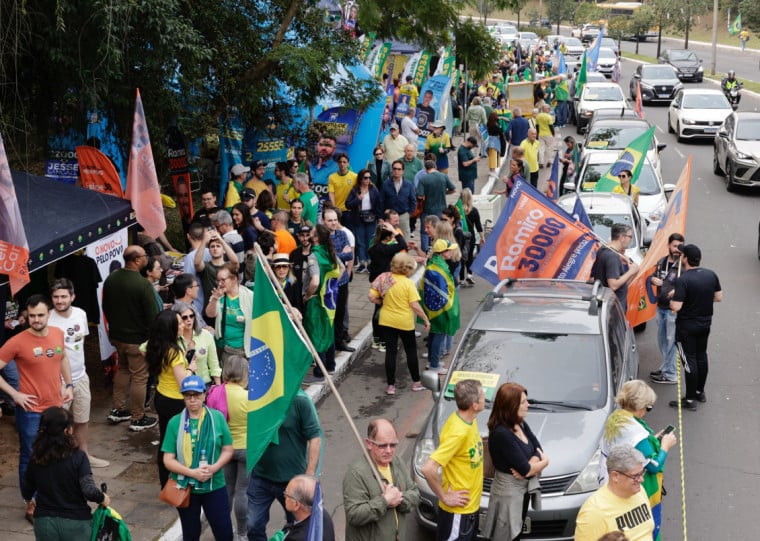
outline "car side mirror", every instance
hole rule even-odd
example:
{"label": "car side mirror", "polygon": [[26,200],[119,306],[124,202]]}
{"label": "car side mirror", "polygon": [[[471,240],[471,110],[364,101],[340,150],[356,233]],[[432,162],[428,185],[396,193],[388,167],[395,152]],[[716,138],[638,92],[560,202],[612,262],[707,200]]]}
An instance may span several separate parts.
{"label": "car side mirror", "polygon": [[726,138],[728,137],[728,133],[727,130],[723,129],[721,129],[720,131],[719,129],[718,135],[719,137]]}
{"label": "car side mirror", "polygon": [[564,190],[567,192],[575,192],[576,190],[576,186],[574,182],[565,182],[563,185]]}
{"label": "car side mirror", "polygon": [[658,153],[663,151],[667,146],[667,144],[659,144],[658,143],[657,148]]}
{"label": "car side mirror", "polygon": [[440,378],[437,370],[426,370],[422,372],[420,379],[423,386],[433,392],[433,397],[436,401],[440,394],[441,388]]}
{"label": "car side mirror", "polygon": [[634,73],[633,76],[634,79],[640,79],[641,77],[641,75],[637,73]]}
{"label": "car side mirror", "polygon": [[666,183],[662,186],[666,194],[670,194],[671,193],[676,189],[676,185],[672,183]]}

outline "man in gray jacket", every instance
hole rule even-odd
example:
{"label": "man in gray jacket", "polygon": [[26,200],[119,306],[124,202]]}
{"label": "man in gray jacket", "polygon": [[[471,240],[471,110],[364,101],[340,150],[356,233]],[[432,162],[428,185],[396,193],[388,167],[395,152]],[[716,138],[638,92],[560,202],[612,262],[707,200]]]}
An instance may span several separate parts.
{"label": "man in gray jacket", "polygon": [[[363,455],[350,466],[343,480],[343,494],[346,519],[345,541],[384,541],[391,540],[404,541],[406,530],[405,522],[407,515],[411,514],[419,504],[420,496],[407,467],[395,454],[399,443],[395,429],[388,419],[375,419],[370,422],[368,429],[368,436],[365,441],[373,463],[371,467]],[[375,476],[374,471],[378,471],[383,481],[382,489]]]}

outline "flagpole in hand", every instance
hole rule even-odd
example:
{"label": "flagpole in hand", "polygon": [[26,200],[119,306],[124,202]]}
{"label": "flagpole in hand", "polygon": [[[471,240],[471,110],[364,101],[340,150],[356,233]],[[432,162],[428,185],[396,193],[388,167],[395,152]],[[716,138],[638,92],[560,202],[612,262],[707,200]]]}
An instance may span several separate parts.
{"label": "flagpole in hand", "polygon": [[297,310],[292,306],[281,285],[270,266],[258,243],[254,243],[255,253],[267,275],[267,277],[276,289],[279,298],[285,307],[289,318],[303,338],[315,362],[322,372],[326,381],[337,401],[362,451],[364,457],[367,461],[381,489],[385,486],[383,480],[369,454],[366,446],[344,403],[342,398],[321,359],[304,327],[300,318],[292,316]]}

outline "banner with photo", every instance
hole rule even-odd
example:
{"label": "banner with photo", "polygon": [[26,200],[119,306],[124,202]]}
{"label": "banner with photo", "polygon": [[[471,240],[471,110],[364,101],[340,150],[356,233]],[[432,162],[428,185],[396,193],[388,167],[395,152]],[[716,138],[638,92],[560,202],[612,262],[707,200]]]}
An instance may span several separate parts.
{"label": "banner with photo", "polygon": [[190,174],[188,164],[188,153],[186,148],[184,135],[178,126],[171,126],[167,133],[167,154],[175,198],[179,210],[180,218],[184,224],[190,224],[194,213],[190,181]]}
{"label": "banner with photo", "polygon": [[434,76],[427,80],[423,86],[416,106],[417,124],[420,129],[418,144],[418,150],[424,151],[426,139],[430,132],[429,124],[437,120],[444,122],[446,132],[451,134],[453,126],[453,115],[451,111],[450,90],[452,82],[449,76]]}

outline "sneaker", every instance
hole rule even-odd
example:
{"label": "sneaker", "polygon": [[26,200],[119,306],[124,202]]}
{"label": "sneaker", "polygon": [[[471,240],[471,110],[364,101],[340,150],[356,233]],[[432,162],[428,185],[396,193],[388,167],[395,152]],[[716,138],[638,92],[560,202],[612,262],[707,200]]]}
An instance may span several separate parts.
{"label": "sneaker", "polygon": [[411,232],[410,235],[410,239],[415,239],[415,236],[414,232]]}
{"label": "sneaker", "polygon": [[88,455],[88,457],[91,467],[100,468],[108,467],[110,464],[110,462],[106,460],[95,457],[91,455]]}
{"label": "sneaker", "polygon": [[129,431],[137,432],[152,428],[156,425],[158,421],[156,417],[152,417],[145,415],[141,419],[137,420],[132,420],[129,427]]}
{"label": "sneaker", "polygon": [[475,285],[475,283],[474,279],[470,276],[468,276],[465,281],[467,281],[465,282],[471,286]]}
{"label": "sneaker", "polygon": [[373,338],[371,345],[371,349],[379,349],[380,345],[380,342],[374,339]]}
{"label": "sneaker", "polygon": [[395,395],[395,386],[393,385],[389,385],[386,390],[386,395]]}
{"label": "sneaker", "polygon": [[414,382],[411,389],[415,392],[422,391],[426,390],[424,386],[419,382]]}
{"label": "sneaker", "polygon": [[355,270],[355,273],[360,274],[365,273],[367,270],[365,265],[363,264],[361,264],[357,266]]}
{"label": "sneaker", "polygon": [[112,409],[107,417],[108,420],[113,423],[118,423],[131,420],[131,414],[130,410],[126,409],[116,410],[118,409]]}
{"label": "sneaker", "polygon": [[438,375],[444,376],[448,374],[448,368],[442,365],[439,370],[438,373]]}
{"label": "sneaker", "polygon": [[697,393],[696,400],[701,403],[706,403],[707,399],[706,400],[706,395],[703,391],[702,393]]}
{"label": "sneaker", "polygon": [[422,336],[422,333],[419,331],[415,331],[415,337],[419,338],[420,337]]}
{"label": "sneaker", "polygon": [[386,351],[386,346],[384,343],[380,343],[378,347],[378,352],[385,353]]}
{"label": "sneaker", "polygon": [[318,377],[310,374],[311,375],[306,375],[303,380],[303,383],[308,384],[323,383],[325,379],[322,375],[322,377]]}
{"label": "sneaker", "polygon": [[659,376],[662,374],[662,370],[655,370],[657,371],[652,371],[650,372],[650,376]]}
{"label": "sneaker", "polygon": [[650,380],[654,383],[674,385],[677,383],[677,380],[673,379],[674,380],[668,379],[661,374],[658,375],[654,375],[650,376]]}
{"label": "sneaker", "polygon": [[[695,400],[684,398],[680,400],[681,408],[696,412],[697,408]],[[673,400],[669,402],[669,406],[675,408],[679,407],[679,400]]]}
{"label": "sneaker", "polygon": [[422,358],[428,358],[428,354],[429,353],[426,352],[422,353]]}

